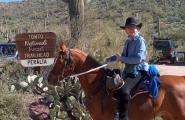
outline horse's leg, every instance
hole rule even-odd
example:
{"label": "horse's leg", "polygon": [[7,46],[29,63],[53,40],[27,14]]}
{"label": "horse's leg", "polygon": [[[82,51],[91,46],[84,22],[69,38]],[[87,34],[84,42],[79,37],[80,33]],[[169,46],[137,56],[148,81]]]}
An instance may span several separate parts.
{"label": "horse's leg", "polygon": [[139,115],[135,116],[134,115],[130,117],[129,120],[153,120],[153,117],[149,116],[142,116],[144,115],[140,116],[142,115],[138,116]]}
{"label": "horse's leg", "polygon": [[143,112],[143,111],[137,111],[137,114],[136,112],[134,113],[133,111],[132,115],[129,116],[129,120],[153,120],[153,116],[149,113],[144,112],[146,113]]}
{"label": "horse's leg", "polygon": [[174,119],[173,119],[168,116],[160,116],[164,119],[162,120],[176,120]]}
{"label": "horse's leg", "polygon": [[137,103],[137,105],[134,103],[130,105],[129,116],[129,120],[153,120],[154,116],[153,112],[153,108],[151,104],[145,103],[147,104],[141,104]]}

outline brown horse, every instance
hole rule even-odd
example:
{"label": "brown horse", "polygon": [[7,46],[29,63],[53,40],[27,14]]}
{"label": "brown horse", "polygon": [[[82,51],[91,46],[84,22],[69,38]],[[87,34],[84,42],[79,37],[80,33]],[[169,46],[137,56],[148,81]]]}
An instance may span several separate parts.
{"label": "brown horse", "polygon": [[[185,77],[181,76],[174,76],[166,75],[160,77],[161,82],[161,86],[159,90],[159,94],[157,100],[153,104],[151,97],[149,93],[142,93],[137,95],[130,101],[129,108],[129,120],[152,120],[156,116],[161,116],[165,120],[185,120]],[[87,102],[87,106],[93,120],[113,120],[116,110],[117,106],[117,102],[110,96],[106,96],[102,87],[102,81],[105,80],[105,75],[106,69],[101,69],[79,76],[80,82],[83,89],[87,98],[88,98]],[[94,59],[84,52],[78,49],[69,49],[64,46],[66,45],[61,44],[60,49],[59,55],[55,64],[53,68],[49,74],[48,79],[49,83],[56,85],[61,80],[67,76],[84,72],[101,65]]]}

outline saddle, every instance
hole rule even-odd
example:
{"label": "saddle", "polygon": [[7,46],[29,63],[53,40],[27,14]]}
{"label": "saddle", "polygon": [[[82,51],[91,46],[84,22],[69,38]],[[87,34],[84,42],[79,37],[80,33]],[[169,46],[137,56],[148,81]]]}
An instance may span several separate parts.
{"label": "saddle", "polygon": [[[107,97],[107,98],[111,97],[112,99],[117,100],[117,91],[120,87],[120,86],[124,85],[124,81],[121,76],[121,71],[119,69],[115,69],[111,70],[112,69],[106,69],[106,76],[104,80],[100,89],[102,89],[103,93],[105,98]],[[158,82],[151,82],[157,80],[152,80],[150,75],[144,71],[140,71],[141,75],[140,81],[136,86],[131,92],[131,99],[135,97],[137,95],[143,93],[149,93],[153,99],[156,99],[158,95],[158,86],[159,86]],[[108,99],[103,99],[102,104],[102,111],[104,112],[108,109],[109,103]],[[150,73],[155,73],[152,76],[156,76],[155,75],[156,72],[152,72]],[[123,81],[123,83],[121,82],[117,82],[119,81]],[[119,83],[121,84],[115,85],[115,84]],[[107,87],[111,87],[111,91],[109,88]],[[108,84],[114,84],[112,85],[108,86],[110,85]],[[152,78],[153,79],[155,79],[155,77]],[[109,82],[112,81],[114,82]]]}
{"label": "saddle", "polygon": [[114,70],[107,69],[106,81],[105,82],[106,91],[111,92],[113,92],[119,89],[124,85],[124,81],[121,76],[121,71],[118,69],[112,69]]}
{"label": "saddle", "polygon": [[[155,68],[156,67],[151,65],[148,72],[144,71],[139,71],[141,75],[139,82],[131,92],[131,98],[132,98],[138,94],[142,93],[146,93],[146,92],[150,93],[153,99],[156,99],[158,95],[158,90],[160,83],[159,79],[157,78],[160,76],[159,71]],[[106,85],[106,89],[108,93],[109,94],[113,95],[114,98],[116,98],[116,91],[124,85],[124,81],[121,76],[121,71],[118,69],[112,69],[114,70],[107,69]]]}
{"label": "saddle", "polygon": [[150,91],[148,89],[149,79],[147,75],[143,70],[142,72],[139,73],[141,73],[141,77],[138,83],[137,84],[133,90],[132,88],[131,95],[131,99],[134,98],[137,94],[146,93]]}
{"label": "saddle", "polygon": [[152,65],[151,64],[148,71],[139,71],[141,74],[141,78],[139,82],[136,86],[131,92],[131,98],[132,98],[138,94],[143,93],[148,93],[146,92],[150,93],[151,96],[153,100],[156,100],[158,96],[158,91],[160,86],[160,82],[161,83],[159,79],[160,75],[160,74],[156,67]]}

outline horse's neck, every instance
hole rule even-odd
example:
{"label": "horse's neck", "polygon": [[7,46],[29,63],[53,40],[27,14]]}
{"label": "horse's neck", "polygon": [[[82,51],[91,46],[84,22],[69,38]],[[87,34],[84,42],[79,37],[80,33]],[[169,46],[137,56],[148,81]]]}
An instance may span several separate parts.
{"label": "horse's neck", "polygon": [[78,73],[81,72],[85,72],[96,67],[100,66],[100,64],[94,59],[86,53],[82,51],[77,49],[73,49],[74,54],[75,53],[74,57],[77,59],[74,61],[78,61],[78,65],[76,65],[76,71],[74,72]]}
{"label": "horse's neck", "polygon": [[[90,95],[91,94],[100,86],[101,82],[104,78],[104,74],[105,70],[104,69],[100,69],[100,70],[95,71],[79,76],[79,77],[81,84],[81,85],[83,89],[86,94],[86,95]],[[79,66],[75,67],[78,69],[76,69],[76,73],[80,73],[85,72],[89,70],[97,67],[101,65],[94,59],[87,54],[82,51],[74,50],[77,54],[77,56],[80,62]]]}

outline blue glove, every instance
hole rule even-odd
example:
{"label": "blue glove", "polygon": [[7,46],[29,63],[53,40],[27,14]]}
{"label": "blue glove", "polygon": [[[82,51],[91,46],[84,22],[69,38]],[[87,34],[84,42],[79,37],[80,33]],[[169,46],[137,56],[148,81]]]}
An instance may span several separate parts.
{"label": "blue glove", "polygon": [[115,62],[117,60],[117,56],[115,55],[112,56],[106,59],[106,63]]}

